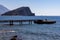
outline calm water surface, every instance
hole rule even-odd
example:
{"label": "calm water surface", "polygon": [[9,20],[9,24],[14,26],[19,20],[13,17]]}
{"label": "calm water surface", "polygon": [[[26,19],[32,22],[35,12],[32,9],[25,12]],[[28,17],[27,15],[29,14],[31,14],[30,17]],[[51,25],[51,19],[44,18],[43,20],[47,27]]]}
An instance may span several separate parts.
{"label": "calm water surface", "polygon": [[55,20],[57,22],[54,24],[30,24],[16,25],[11,26],[7,25],[4,25],[4,23],[0,23],[0,40],[10,40],[12,36],[17,35],[18,35],[18,38],[22,38],[22,40],[60,40],[60,16],[41,16],[41,19],[46,19],[47,18],[49,20]]}

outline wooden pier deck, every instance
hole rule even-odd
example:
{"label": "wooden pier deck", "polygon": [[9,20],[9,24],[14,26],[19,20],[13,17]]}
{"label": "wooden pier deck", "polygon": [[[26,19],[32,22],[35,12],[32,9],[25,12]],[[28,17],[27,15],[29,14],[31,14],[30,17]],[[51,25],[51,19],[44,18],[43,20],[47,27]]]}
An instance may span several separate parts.
{"label": "wooden pier deck", "polygon": [[40,16],[0,16],[0,23],[3,22],[9,22],[10,25],[13,25],[13,22],[18,22],[22,24],[22,22],[29,22],[29,24],[33,24],[31,23],[36,20],[40,20],[41,19]]}

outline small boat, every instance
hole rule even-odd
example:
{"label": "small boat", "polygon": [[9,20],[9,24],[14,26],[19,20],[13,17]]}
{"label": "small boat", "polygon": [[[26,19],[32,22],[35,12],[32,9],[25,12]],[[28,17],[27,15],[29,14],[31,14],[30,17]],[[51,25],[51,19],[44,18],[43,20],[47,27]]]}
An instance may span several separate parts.
{"label": "small boat", "polygon": [[34,23],[39,24],[52,24],[56,23],[56,21],[52,21],[44,20],[37,20],[35,21],[34,22]]}

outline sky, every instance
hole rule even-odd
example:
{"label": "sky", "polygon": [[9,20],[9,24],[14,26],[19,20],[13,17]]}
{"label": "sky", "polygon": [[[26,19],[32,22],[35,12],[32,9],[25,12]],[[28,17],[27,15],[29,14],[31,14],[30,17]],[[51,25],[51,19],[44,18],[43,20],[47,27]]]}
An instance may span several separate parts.
{"label": "sky", "polygon": [[26,8],[26,6],[30,7],[31,11],[34,13],[36,14],[34,15],[41,16],[60,16],[60,0],[0,0],[0,5],[2,5],[6,7],[11,10],[13,10],[20,7],[25,6]]}

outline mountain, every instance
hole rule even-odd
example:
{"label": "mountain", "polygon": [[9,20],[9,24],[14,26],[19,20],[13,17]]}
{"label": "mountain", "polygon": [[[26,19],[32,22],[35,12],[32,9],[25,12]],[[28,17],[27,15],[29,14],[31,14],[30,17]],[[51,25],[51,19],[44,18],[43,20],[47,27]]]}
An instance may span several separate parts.
{"label": "mountain", "polygon": [[35,14],[31,12],[30,8],[28,7],[22,7],[18,8],[14,10],[9,11],[1,15],[4,16],[18,16],[16,15],[23,16],[35,16]]}
{"label": "mountain", "polygon": [[10,10],[8,9],[2,5],[0,5],[0,14],[2,14],[8,11]]}

